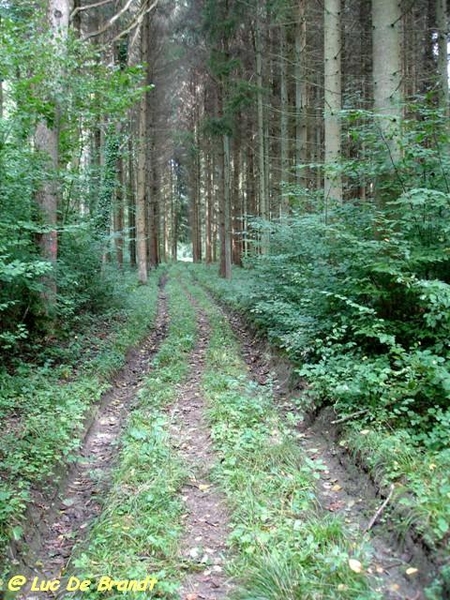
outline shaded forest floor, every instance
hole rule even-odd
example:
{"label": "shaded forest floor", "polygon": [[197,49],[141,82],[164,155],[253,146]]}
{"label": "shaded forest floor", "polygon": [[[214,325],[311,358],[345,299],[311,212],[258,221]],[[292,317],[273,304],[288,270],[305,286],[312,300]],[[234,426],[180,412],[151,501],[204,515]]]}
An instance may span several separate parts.
{"label": "shaded forest floor", "polygon": [[[10,514],[17,540],[8,545],[8,567],[3,572],[4,598],[16,597],[31,600],[43,598],[178,598],[189,600],[232,598],[263,599],[376,598],[419,600],[432,576],[432,561],[408,537],[390,529],[386,499],[379,496],[368,475],[356,467],[332,436],[336,433],[326,414],[309,425],[298,411],[286,384],[290,367],[273,357],[267,346],[253,337],[237,317],[225,313],[191,278],[183,267],[173,267],[153,289],[149,307],[152,325],[149,335],[127,354],[126,362],[91,411],[81,411],[71,418],[85,419],[83,429],[72,430],[81,440],[69,454],[70,466],[59,469],[59,483],[55,485],[51,470],[45,481],[36,478],[29,482],[29,495],[23,497],[27,507]],[[27,578],[16,594],[6,589],[12,575]],[[11,413],[19,433],[27,416]],[[142,587],[134,592],[130,580],[141,582]]]}

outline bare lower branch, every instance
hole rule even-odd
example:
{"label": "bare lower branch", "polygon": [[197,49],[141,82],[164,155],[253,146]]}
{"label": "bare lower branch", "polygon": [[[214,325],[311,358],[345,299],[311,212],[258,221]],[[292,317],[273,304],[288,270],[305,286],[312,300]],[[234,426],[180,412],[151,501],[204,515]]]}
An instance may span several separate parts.
{"label": "bare lower branch", "polygon": [[127,12],[134,0],[128,0],[124,7],[117,13],[102,27],[98,30],[90,33],[83,38],[83,41],[86,41],[94,37],[96,37],[107,31],[125,12]]}
{"label": "bare lower branch", "polygon": [[137,27],[138,28],[130,44],[130,48],[134,47],[135,40],[137,36],[144,17],[146,14],[155,9],[158,4],[159,0],[155,0],[155,1],[137,15],[133,22],[125,29],[115,36],[111,43],[113,43],[129,33]]}
{"label": "bare lower branch", "polygon": [[102,1],[96,3],[84,6],[80,6],[75,8],[70,15],[70,19],[73,20],[74,17],[80,12],[94,8],[96,8],[112,2],[114,0],[100,0]]}

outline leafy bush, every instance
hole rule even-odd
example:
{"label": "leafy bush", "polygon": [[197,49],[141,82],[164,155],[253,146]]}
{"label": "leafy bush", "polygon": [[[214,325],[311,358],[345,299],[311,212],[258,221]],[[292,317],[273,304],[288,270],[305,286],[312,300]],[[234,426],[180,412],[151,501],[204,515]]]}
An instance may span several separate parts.
{"label": "leafy bush", "polygon": [[245,275],[239,276],[227,294],[261,329],[299,365],[298,370],[310,383],[309,395],[318,403],[334,403],[342,414],[363,411],[366,421],[381,421],[393,426],[410,428],[414,438],[432,449],[438,449],[446,445],[449,416],[450,374],[447,364],[450,334],[450,233],[448,225],[450,214],[450,194],[437,190],[416,188],[408,191],[382,209],[355,201],[329,212],[326,219],[322,213],[297,214],[274,223],[255,223],[270,239],[269,252],[247,258]]}

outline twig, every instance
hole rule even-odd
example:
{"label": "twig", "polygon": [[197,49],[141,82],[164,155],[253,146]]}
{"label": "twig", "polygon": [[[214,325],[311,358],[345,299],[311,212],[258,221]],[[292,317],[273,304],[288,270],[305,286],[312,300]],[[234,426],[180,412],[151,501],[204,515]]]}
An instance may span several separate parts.
{"label": "twig", "polygon": [[101,0],[101,1],[85,6],[79,6],[74,9],[70,15],[70,18],[73,19],[79,12],[87,10],[94,8],[99,7],[112,2],[114,0]]}
{"label": "twig", "polygon": [[91,32],[83,37],[81,41],[86,41],[94,37],[96,37],[107,31],[124,13],[128,11],[130,7],[134,0],[127,0],[125,6],[120,9],[105,25],[96,31]]}
{"label": "twig", "polygon": [[339,424],[345,422],[354,418],[360,415],[368,412],[368,409],[361,409],[349,415],[347,415],[338,419],[331,421],[331,424]]}
{"label": "twig", "polygon": [[366,533],[371,530],[374,525],[390,501],[392,497],[394,490],[394,484],[391,484],[390,489],[390,491],[387,497],[383,503],[372,518],[365,530],[365,534]]}

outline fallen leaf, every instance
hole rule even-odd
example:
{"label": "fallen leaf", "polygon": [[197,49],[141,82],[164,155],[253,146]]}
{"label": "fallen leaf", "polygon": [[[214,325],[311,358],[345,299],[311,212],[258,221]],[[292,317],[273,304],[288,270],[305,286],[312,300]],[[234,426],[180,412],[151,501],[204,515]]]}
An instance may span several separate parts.
{"label": "fallen leaf", "polygon": [[341,490],[342,490],[342,486],[338,484],[336,484],[332,486],[331,490],[335,492],[337,492]]}
{"label": "fallen leaf", "polygon": [[355,559],[349,559],[348,563],[351,570],[356,573],[360,573],[363,571],[363,567],[360,561],[359,561]]}
{"label": "fallen leaf", "polygon": [[406,572],[407,575],[412,575],[418,572],[418,569],[413,567],[411,567],[407,569]]}

